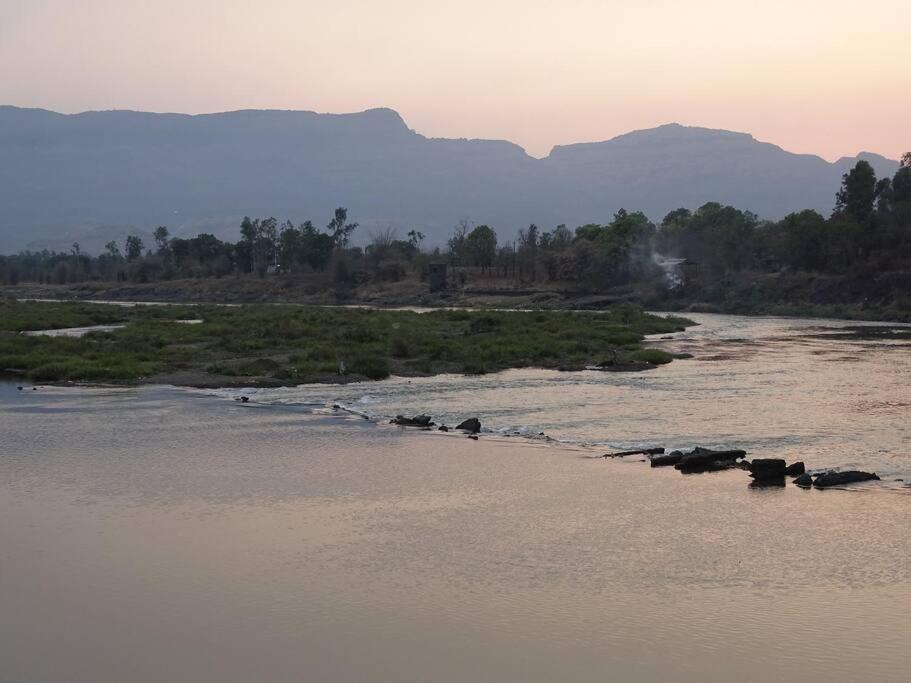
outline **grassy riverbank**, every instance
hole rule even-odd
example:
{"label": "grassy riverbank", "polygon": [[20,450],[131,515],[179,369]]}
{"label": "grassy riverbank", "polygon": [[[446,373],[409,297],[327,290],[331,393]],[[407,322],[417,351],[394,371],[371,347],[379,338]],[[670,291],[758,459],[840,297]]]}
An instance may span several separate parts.
{"label": "grassy riverbank", "polygon": [[[35,381],[160,382],[197,386],[268,384],[272,385],[381,379],[391,374],[413,376],[453,372],[476,374],[521,367],[577,369],[596,364],[610,370],[646,369],[673,359],[668,353],[640,347],[644,335],[672,332],[689,323],[684,319],[655,317],[628,306],[597,313],[545,311],[525,312],[443,310],[420,314],[408,311],[275,305],[123,307],[105,304],[2,301],[0,305],[0,369]],[[125,322],[125,327],[76,338],[22,335],[22,331]],[[187,319],[203,320],[198,325],[176,324]],[[338,374],[342,362],[346,373]]]}

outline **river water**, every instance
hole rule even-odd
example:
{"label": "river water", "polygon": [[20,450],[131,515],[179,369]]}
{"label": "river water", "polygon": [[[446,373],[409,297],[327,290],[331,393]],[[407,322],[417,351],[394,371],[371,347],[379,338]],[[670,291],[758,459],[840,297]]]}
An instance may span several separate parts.
{"label": "river water", "polygon": [[[831,335],[840,322],[695,316],[702,325],[656,343],[695,356],[643,374],[555,373],[530,370],[467,378],[445,377],[278,390],[205,392],[167,387],[125,389],[0,386],[0,681],[731,681],[906,681],[911,665],[907,645],[911,636],[911,503],[908,453],[909,353],[903,339],[852,340]],[[745,447],[753,455],[800,457],[812,468],[857,466],[878,471],[884,483],[845,490],[749,489],[744,471],[685,476],[641,463],[591,458],[611,446],[696,444]],[[461,435],[407,430],[385,424],[387,416],[425,411],[448,423],[476,414],[490,431],[474,442]],[[372,420],[331,408],[334,402],[364,413]]]}
{"label": "river water", "polygon": [[295,388],[231,390],[215,392],[226,399],[244,394],[259,404],[316,410],[336,404],[385,422],[399,414],[430,414],[437,422],[453,426],[468,416],[478,416],[488,431],[529,436],[544,434],[563,443],[626,449],[653,446],[688,449],[694,446],[744,448],[752,456],[805,460],[810,468],[872,468],[886,480],[911,476],[911,381],[911,339],[860,339],[844,334],[858,322],[689,314],[699,325],[665,339],[654,337],[649,344],[677,353],[690,353],[694,358],[642,373],[564,372],[527,369],[474,377],[450,375],[425,378],[398,378],[383,382],[342,385],[308,385]]}

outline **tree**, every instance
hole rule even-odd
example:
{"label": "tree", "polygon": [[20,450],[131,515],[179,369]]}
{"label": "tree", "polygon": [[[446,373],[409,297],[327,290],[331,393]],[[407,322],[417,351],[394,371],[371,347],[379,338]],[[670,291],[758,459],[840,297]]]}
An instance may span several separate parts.
{"label": "tree", "polygon": [[532,281],[536,281],[536,265],[539,242],[539,229],[537,225],[531,224],[527,230],[519,230],[520,255],[523,262],[528,262]]}
{"label": "tree", "polygon": [[164,226],[158,226],[153,233],[154,240],[156,244],[158,253],[162,254],[168,250],[170,238],[168,228]]}
{"label": "tree", "polygon": [[482,271],[486,271],[492,264],[496,255],[497,243],[497,239],[495,231],[486,225],[481,225],[476,227],[465,237],[464,244],[464,248],[467,257],[472,265],[481,267]]}
{"label": "tree", "polygon": [[471,225],[468,219],[462,218],[456,226],[447,241],[447,245],[450,262],[454,265],[461,265],[463,261],[467,258],[465,251],[465,242]]}
{"label": "tree", "polygon": [[892,198],[894,202],[903,202],[911,200],[911,153],[904,156],[909,157],[909,164],[901,166],[894,176],[891,184]]}
{"label": "tree", "polygon": [[906,152],[901,158],[901,167],[906,168],[911,168],[911,152]]}
{"label": "tree", "polygon": [[347,247],[352,233],[358,227],[359,223],[347,223],[347,208],[340,207],[335,210],[334,215],[327,227],[328,232],[337,247],[342,248]]}
{"label": "tree", "polygon": [[425,238],[424,233],[414,230],[412,230],[407,233],[408,239],[409,244],[415,252],[419,252],[421,244]]}
{"label": "tree", "polygon": [[116,242],[112,240],[105,245],[105,249],[107,253],[112,259],[116,259],[121,258],[121,252]]}
{"label": "tree", "polygon": [[875,172],[869,162],[862,160],[857,162],[854,168],[843,176],[841,188],[836,195],[836,213],[846,214],[852,217],[859,223],[866,223],[873,211],[877,185]]}
{"label": "tree", "polygon": [[311,221],[305,221],[300,228],[302,261],[312,268],[323,271],[328,264],[335,246],[335,241],[332,236],[321,232],[314,227]]}
{"label": "tree", "polygon": [[124,252],[128,261],[134,261],[138,259],[142,256],[144,245],[142,240],[140,237],[133,235],[129,235],[126,239]]}

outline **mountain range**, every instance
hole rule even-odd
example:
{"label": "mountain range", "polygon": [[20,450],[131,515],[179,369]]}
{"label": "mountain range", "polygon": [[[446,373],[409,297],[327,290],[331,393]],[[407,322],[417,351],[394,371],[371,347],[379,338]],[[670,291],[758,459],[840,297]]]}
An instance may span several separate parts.
{"label": "mountain range", "polygon": [[199,115],[104,111],[65,115],[45,110],[0,106],[0,253],[29,248],[67,249],[77,240],[85,251],[99,251],[111,238],[120,241],[129,233],[148,237],[157,225],[167,225],[173,235],[192,236],[205,231],[234,241],[244,214],[326,224],[335,206],[347,206],[350,218],[361,223],[360,242],[373,230],[395,227],[401,235],[413,228],[426,233],[429,244],[442,244],[460,219],[492,225],[503,238],[533,222],[547,230],[562,222],[570,226],[609,221],[617,209],[642,210],[656,222],[675,207],[695,208],[708,201],[719,201],[774,219],[807,207],[829,214],[842,175],[861,158],[869,160],[880,176],[894,174],[899,162],[868,152],[831,163],[817,156],[795,154],[742,133],[670,124],[625,134],[606,141],[557,146],[542,160],[530,156],[519,146],[508,141],[428,138],[410,129],[399,114],[387,108],[351,114],[322,114],[304,111],[251,110]]}

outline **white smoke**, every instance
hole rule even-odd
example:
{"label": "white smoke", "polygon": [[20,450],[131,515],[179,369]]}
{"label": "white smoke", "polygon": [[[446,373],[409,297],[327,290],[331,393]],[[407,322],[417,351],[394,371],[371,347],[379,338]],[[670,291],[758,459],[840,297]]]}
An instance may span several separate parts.
{"label": "white smoke", "polygon": [[652,261],[663,271],[666,284],[670,290],[675,290],[681,288],[684,284],[684,279],[682,265],[686,259],[678,258],[667,258],[656,252],[652,252]]}

